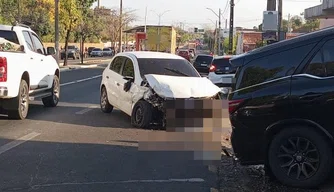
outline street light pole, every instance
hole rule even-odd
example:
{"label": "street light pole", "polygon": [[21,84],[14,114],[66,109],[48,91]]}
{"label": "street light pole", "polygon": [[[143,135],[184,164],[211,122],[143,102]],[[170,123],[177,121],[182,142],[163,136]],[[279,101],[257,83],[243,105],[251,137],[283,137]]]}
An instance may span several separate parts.
{"label": "street light pole", "polygon": [[218,55],[220,55],[221,45],[221,34],[220,36],[221,32],[221,10],[219,7],[219,14],[217,14],[214,10],[210,8],[205,8],[211,11],[218,17],[218,21],[219,25],[218,30],[219,30],[217,34],[218,36]]}
{"label": "street light pole", "polygon": [[60,52],[59,47],[59,0],[55,0],[55,41],[56,59],[58,66],[59,64],[59,50]]}
{"label": "street light pole", "polygon": [[123,26],[122,28],[123,23],[122,22],[122,18],[123,0],[120,0],[120,10],[119,23],[120,27],[119,34],[119,51],[121,54],[122,50],[122,34],[123,36],[122,32]]}
{"label": "street light pole", "polygon": [[161,21],[161,17],[166,13],[170,11],[171,10],[168,10],[164,11],[164,12],[160,14],[156,13],[158,17],[159,21],[158,19],[158,39],[157,50],[159,53],[160,49],[160,45],[161,37],[160,29]]}

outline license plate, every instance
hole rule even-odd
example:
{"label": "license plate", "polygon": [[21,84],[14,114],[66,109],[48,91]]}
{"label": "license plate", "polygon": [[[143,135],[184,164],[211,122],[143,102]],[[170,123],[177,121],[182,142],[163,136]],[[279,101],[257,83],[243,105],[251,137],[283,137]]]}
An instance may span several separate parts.
{"label": "license plate", "polygon": [[201,64],[201,66],[207,66],[207,64]]}
{"label": "license plate", "polygon": [[229,70],[229,67],[225,67],[225,70]]}

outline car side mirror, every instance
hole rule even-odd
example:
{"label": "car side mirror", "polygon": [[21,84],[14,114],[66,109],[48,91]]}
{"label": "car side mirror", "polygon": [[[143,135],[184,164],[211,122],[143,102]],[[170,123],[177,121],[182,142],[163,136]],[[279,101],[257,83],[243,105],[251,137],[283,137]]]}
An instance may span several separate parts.
{"label": "car side mirror", "polygon": [[132,81],[133,83],[134,78],[130,76],[124,76],[123,79],[128,81]]}
{"label": "car side mirror", "polygon": [[53,47],[47,47],[47,54],[50,55],[54,55],[55,53],[55,48]]}

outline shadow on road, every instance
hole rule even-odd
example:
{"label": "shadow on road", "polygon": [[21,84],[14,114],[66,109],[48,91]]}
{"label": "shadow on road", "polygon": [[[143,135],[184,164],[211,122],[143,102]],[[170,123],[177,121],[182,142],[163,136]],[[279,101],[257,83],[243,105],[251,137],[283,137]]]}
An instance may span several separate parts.
{"label": "shadow on road", "polygon": [[[112,187],[112,191],[159,191],[163,192],[176,191],[188,191],[201,192],[208,191],[210,187],[214,187],[214,175],[210,174],[206,168],[199,162],[191,161],[191,154],[182,153],[164,152],[139,152],[136,147],[122,146],[116,146],[112,143],[104,144],[98,143],[99,141],[95,143],[79,143],[75,141],[62,141],[62,138],[46,138],[40,135],[14,148],[7,151],[2,151],[0,158],[1,163],[0,168],[2,174],[0,182],[0,191],[39,191],[43,192],[56,191],[109,191]],[[170,182],[169,179],[184,179],[187,178],[201,178],[206,181],[198,182]],[[9,143],[14,140],[4,138],[0,138],[1,142]]]}
{"label": "shadow on road", "polygon": [[[47,121],[55,123],[60,123],[67,124],[88,126],[97,128],[101,127],[108,128],[132,128],[130,117],[126,114],[116,109],[109,114],[103,113],[100,109],[93,105],[95,108],[89,108],[86,103],[85,106],[79,106],[82,104],[74,103],[69,103],[70,106],[58,106],[54,108],[45,108],[41,103],[40,105],[36,104],[31,104],[29,113],[27,119],[32,120],[43,121]],[[90,110],[85,113],[84,114],[85,110]]]}

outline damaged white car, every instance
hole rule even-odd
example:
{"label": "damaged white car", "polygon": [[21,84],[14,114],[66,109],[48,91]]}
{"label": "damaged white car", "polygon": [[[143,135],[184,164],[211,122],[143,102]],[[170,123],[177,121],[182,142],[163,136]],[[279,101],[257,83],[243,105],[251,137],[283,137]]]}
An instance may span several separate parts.
{"label": "damaged white car", "polygon": [[106,113],[112,112],[113,108],[117,108],[131,116],[131,122],[134,127],[147,128],[153,123],[166,127],[165,116],[164,101],[172,99],[220,99],[219,94],[220,88],[213,84],[209,79],[202,77],[190,63],[182,57],[172,54],[156,52],[126,52],[117,54],[103,72],[101,85],[100,89],[101,93],[100,100],[101,110]]}

